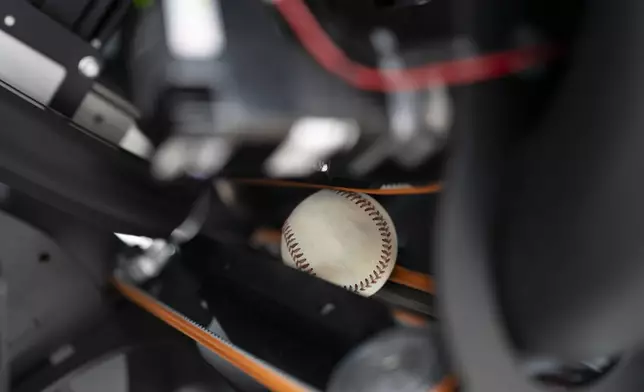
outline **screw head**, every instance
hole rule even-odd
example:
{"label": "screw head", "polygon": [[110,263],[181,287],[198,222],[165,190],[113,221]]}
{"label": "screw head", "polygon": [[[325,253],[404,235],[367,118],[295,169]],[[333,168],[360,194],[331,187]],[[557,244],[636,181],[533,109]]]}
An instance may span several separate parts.
{"label": "screw head", "polygon": [[92,79],[97,77],[100,73],[101,69],[97,59],[91,56],[86,56],[79,61],[78,67],[79,71],[85,76]]}
{"label": "screw head", "polygon": [[6,15],[4,19],[4,24],[9,27],[11,27],[15,25],[16,21],[15,17],[12,15]]}

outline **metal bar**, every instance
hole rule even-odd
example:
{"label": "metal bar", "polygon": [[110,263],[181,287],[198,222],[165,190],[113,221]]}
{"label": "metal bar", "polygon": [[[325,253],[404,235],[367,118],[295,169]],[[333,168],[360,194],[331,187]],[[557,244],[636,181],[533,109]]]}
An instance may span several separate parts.
{"label": "metal bar", "polygon": [[89,44],[25,0],[1,0],[0,5],[0,15],[12,17],[13,24],[0,24],[0,29],[27,45],[44,56],[63,66],[67,72],[62,83],[58,88],[49,106],[70,118],[76,111],[84,97],[91,88],[93,83],[93,79],[82,74],[79,70],[80,61],[85,58],[91,58],[100,63],[100,53]]}
{"label": "metal bar", "polygon": [[45,0],[40,9],[54,19],[68,27],[69,30],[72,30],[74,26],[82,16],[84,11],[89,4],[90,6],[90,0]]}
{"label": "metal bar", "polygon": [[0,179],[9,186],[25,193],[47,204],[99,225],[107,230],[149,236],[167,236],[186,216],[200,192],[202,186],[196,182],[186,181],[180,184],[159,184],[150,177],[147,163],[70,126],[66,120],[52,113],[39,109],[10,92],[0,87],[0,113],[4,126],[0,128]]}

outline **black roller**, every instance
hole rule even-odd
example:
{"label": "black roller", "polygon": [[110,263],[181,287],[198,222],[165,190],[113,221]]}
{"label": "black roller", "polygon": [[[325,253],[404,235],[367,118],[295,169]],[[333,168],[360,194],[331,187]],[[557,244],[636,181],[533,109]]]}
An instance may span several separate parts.
{"label": "black roller", "polygon": [[[456,98],[461,108],[472,113],[471,120],[461,124],[458,146],[447,170],[448,184],[442,198],[437,236],[437,262],[438,302],[443,333],[457,376],[470,392],[508,391],[540,392],[548,389],[537,384],[521,366],[522,360],[528,355],[526,349],[521,350],[509,335],[503,308],[498,300],[494,264],[493,235],[498,207],[501,173],[505,166],[504,157],[510,140],[507,130],[497,126],[504,105],[511,103],[498,96],[504,91],[497,84],[460,92]],[[579,392],[640,392],[644,387],[641,374],[644,369],[644,354],[625,354],[609,374],[590,386],[575,388]]]}
{"label": "black roller", "polygon": [[505,209],[498,240],[499,254],[498,277],[503,310],[514,338],[521,348],[532,353],[570,360],[582,360],[620,353],[644,343],[644,314],[641,310],[641,300],[644,296],[644,180],[644,51],[644,2],[635,0],[589,1],[584,35],[576,48],[573,63],[559,94],[540,129],[513,149],[517,158],[506,163],[513,171],[504,180],[503,205]]}
{"label": "black roller", "polygon": [[635,392],[644,389],[644,361],[641,352],[644,318],[639,304],[644,292],[644,265],[640,260],[640,236],[644,231],[644,210],[639,205],[644,195],[640,172],[644,167],[644,111],[639,107],[644,97],[644,56],[641,50],[644,44],[644,3],[633,0],[609,2],[588,1],[583,33],[573,53],[571,66],[544,121],[527,137],[513,117],[512,96],[506,82],[473,88],[456,96],[457,107],[468,116],[460,123],[454,157],[449,164],[438,229],[438,295],[445,333],[459,374],[469,391],[482,392],[502,390],[528,392],[543,391],[521,368],[522,359],[540,357],[577,361],[624,353],[614,369],[594,384],[575,389],[586,392]]}

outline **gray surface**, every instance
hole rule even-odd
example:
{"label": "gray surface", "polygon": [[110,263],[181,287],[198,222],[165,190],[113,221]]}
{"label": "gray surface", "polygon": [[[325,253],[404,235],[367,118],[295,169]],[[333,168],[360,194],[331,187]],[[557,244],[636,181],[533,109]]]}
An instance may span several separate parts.
{"label": "gray surface", "polygon": [[[12,36],[0,30],[0,66],[0,79],[21,91],[42,104],[48,104],[53,98],[64,79],[66,74],[65,68],[56,62],[31,48]],[[28,23],[28,21],[17,20],[16,23]]]}
{"label": "gray surface", "polygon": [[127,357],[122,353],[117,354],[112,354],[98,360],[66,376],[45,389],[43,392],[129,392],[129,387]]}
{"label": "gray surface", "polygon": [[53,350],[58,347],[53,346],[63,336],[67,336],[100,307],[101,297],[98,289],[92,281],[92,277],[85,268],[74,262],[53,241],[37,230],[3,212],[0,212],[0,231],[1,237],[0,256],[4,276],[10,293],[8,301],[8,346],[9,356],[13,359],[38,352],[42,355],[42,350]]}
{"label": "gray surface", "polygon": [[72,378],[69,382],[69,389],[74,392],[128,392],[128,378],[127,359],[124,354],[118,354],[84,371]]}

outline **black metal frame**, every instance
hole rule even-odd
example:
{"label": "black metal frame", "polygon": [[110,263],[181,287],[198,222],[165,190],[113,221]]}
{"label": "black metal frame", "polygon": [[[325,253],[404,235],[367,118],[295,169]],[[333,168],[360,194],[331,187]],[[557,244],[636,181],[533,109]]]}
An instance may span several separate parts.
{"label": "black metal frame", "polygon": [[175,184],[161,184],[151,178],[148,163],[71,126],[68,120],[49,111],[40,109],[5,89],[0,88],[0,113],[4,126],[0,127],[0,181],[24,193],[37,200],[80,218],[89,223],[109,231],[165,237],[184,219],[201,189],[200,183],[187,181]]}
{"label": "black metal frame", "polygon": [[194,343],[152,316],[130,304],[121,302],[115,304],[115,309],[98,320],[92,325],[87,325],[84,332],[78,336],[70,337],[69,343],[74,346],[74,355],[59,364],[52,364],[45,360],[24,373],[15,375],[11,390],[18,392],[31,392],[42,391],[64,377],[87,366],[93,362],[107,356],[122,353],[131,358],[128,362],[128,391],[173,391],[182,384],[192,385],[193,383],[208,386],[209,390],[233,391],[232,385],[206,363]]}
{"label": "black metal frame", "polygon": [[63,114],[68,117],[72,117],[80,105],[83,99],[90,89],[94,81],[80,73],[78,65],[81,60],[89,55],[100,62],[101,58],[100,53],[88,43],[42,12],[25,0],[3,0],[0,4],[0,16],[12,15],[17,22],[12,26],[0,25],[0,29],[63,66],[67,72],[64,80],[50,103],[51,108]]}
{"label": "black metal frame", "polygon": [[265,254],[247,248],[217,243],[201,238],[186,245],[179,261],[169,267],[159,280],[166,294],[160,299],[200,323],[205,318],[204,309],[197,306],[202,299],[208,303],[208,313],[217,320],[234,344],[307,383],[323,390],[337,364],[352,350],[372,336],[394,325],[390,311],[384,304],[376,300],[362,297],[327,282],[291,268]]}
{"label": "black metal frame", "polygon": [[125,15],[131,4],[131,0],[40,0],[40,4],[37,4],[42,11],[61,23],[67,26],[69,30],[74,32],[87,41],[90,42],[95,39],[102,43],[114,32]]}
{"label": "black metal frame", "polygon": [[[597,392],[642,390],[644,358],[641,348],[641,273],[632,263],[639,258],[642,221],[640,174],[634,167],[641,167],[642,127],[641,107],[644,78],[640,71],[643,58],[638,51],[644,34],[641,24],[632,29],[619,28],[630,18],[643,12],[642,2],[623,0],[613,2],[589,1],[583,36],[573,56],[569,72],[539,128],[530,120],[540,117],[531,115],[518,122],[517,114],[532,106],[528,97],[535,91],[511,80],[485,84],[457,94],[457,104],[469,115],[458,131],[457,147],[447,171],[448,186],[441,208],[437,241],[439,292],[437,296],[442,312],[443,330],[464,382],[472,392],[500,390],[531,392],[542,390],[519,365],[526,358],[555,358],[564,361],[578,361],[622,353],[619,363],[600,380],[576,390]],[[468,21],[482,31],[494,22],[486,17]],[[598,80],[595,75],[612,75]]]}

